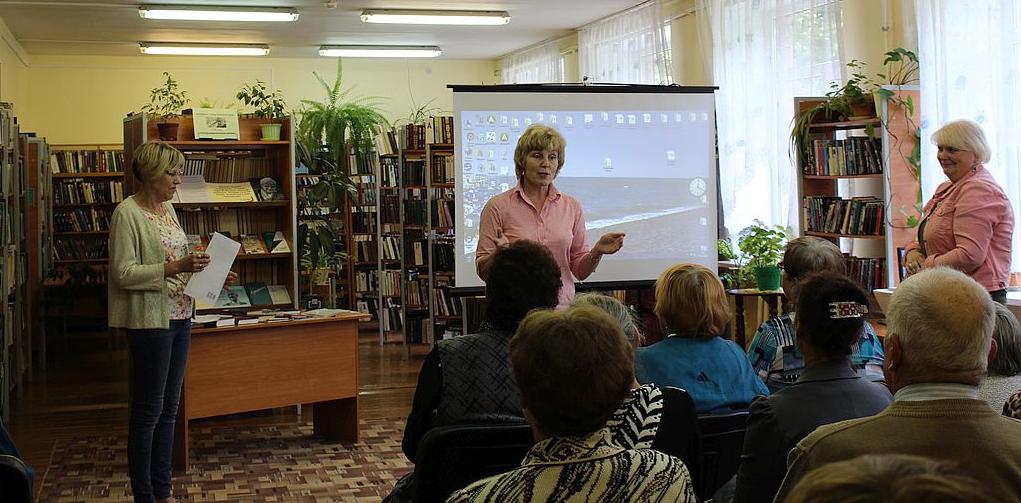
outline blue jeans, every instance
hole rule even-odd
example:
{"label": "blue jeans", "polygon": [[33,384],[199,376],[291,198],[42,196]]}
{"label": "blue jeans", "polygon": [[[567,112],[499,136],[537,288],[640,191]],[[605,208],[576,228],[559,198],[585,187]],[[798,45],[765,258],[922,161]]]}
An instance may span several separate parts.
{"label": "blue jeans", "polygon": [[190,339],[190,320],[171,320],[169,329],[150,329],[128,330],[129,341],[132,363],[130,414],[128,445],[129,472],[135,502],[151,502],[171,496],[171,461],[176,417],[185,371]]}

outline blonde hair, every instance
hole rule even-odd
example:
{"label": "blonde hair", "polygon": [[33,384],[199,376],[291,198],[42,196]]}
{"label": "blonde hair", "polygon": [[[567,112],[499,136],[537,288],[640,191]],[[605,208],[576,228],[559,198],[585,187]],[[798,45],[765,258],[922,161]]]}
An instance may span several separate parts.
{"label": "blonde hair", "polygon": [[961,119],[947,123],[932,134],[931,141],[938,146],[945,146],[975,153],[978,163],[988,163],[991,157],[991,150],[981,127],[976,122]]}
{"label": "blonde hair", "polygon": [[533,124],[526,128],[518,140],[514,153],[515,171],[516,177],[520,179],[524,174],[525,161],[528,154],[533,151],[550,150],[555,150],[558,155],[557,171],[554,176],[558,175],[565,161],[566,140],[555,128],[541,124]]}
{"label": "blonde hair", "polygon": [[588,306],[597,308],[607,313],[617,322],[632,345],[637,346],[641,344],[643,337],[641,332],[638,327],[635,317],[631,310],[618,299],[603,294],[592,292],[586,292],[576,296],[572,302],[570,307]]}
{"label": "blonde hair", "polygon": [[183,166],[185,159],[181,152],[169,144],[158,141],[148,141],[134,151],[131,167],[134,177],[141,182],[148,182],[161,176],[167,171]]}
{"label": "blonde hair", "polygon": [[722,334],[730,321],[731,315],[723,286],[716,274],[702,265],[682,263],[673,266],[664,271],[656,281],[655,291],[656,301],[654,310],[661,323],[670,331],[681,334],[694,334],[698,337],[709,338]]}

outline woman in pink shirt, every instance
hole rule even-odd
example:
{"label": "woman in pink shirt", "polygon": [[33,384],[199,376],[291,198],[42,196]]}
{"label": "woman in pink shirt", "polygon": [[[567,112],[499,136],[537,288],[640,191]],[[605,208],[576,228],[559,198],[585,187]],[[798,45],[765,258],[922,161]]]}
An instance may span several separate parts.
{"label": "woman in pink shirt", "polygon": [[916,242],[908,247],[905,259],[908,273],[913,274],[925,268],[947,266],[968,274],[983,286],[997,302],[1006,304],[1006,289],[1009,277],[1014,217],[1010,203],[1004,192],[983,165],[990,160],[990,148],[979,125],[969,120],[958,120],[946,124],[932,135],[932,141],[938,146],[938,159],[948,181],[941,184],[925,207]]}
{"label": "woman in pink shirt", "polygon": [[483,209],[480,219],[479,241],[476,250],[476,266],[479,276],[485,281],[490,256],[499,247],[519,239],[528,239],[545,245],[552,253],[561,271],[562,286],[559,296],[559,307],[567,306],[575,295],[574,277],[584,281],[596,268],[602,255],[616,253],[623,245],[624,233],[605,233],[590,250],[585,242],[585,226],[583,213],[580,203],[572,197],[558,191],[553,183],[564,163],[565,139],[555,128],[539,124],[533,124],[527,128],[519,139],[514,154],[515,169],[518,181],[515,187],[490,199]]}

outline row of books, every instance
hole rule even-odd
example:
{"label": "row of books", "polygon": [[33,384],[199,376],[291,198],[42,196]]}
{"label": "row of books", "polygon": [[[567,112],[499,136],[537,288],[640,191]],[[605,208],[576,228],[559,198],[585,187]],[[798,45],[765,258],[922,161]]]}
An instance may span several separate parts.
{"label": "row of books", "polygon": [[439,154],[432,156],[430,166],[430,179],[433,184],[451,184],[455,182],[455,177],[454,156],[451,154]]}
{"label": "row of books", "polygon": [[64,238],[58,236],[54,240],[53,244],[54,260],[95,260],[108,258],[108,241],[105,239],[91,239],[87,240]]}
{"label": "row of books", "polygon": [[354,272],[355,288],[357,292],[365,293],[378,291],[379,286],[378,275],[378,271],[375,269],[365,269],[363,270],[358,270]]}
{"label": "row of books", "polygon": [[405,160],[402,170],[402,185],[407,186],[426,186],[425,175],[426,168],[424,160]]}
{"label": "row of books", "polygon": [[450,272],[454,271],[455,263],[455,259],[453,235],[434,237],[433,250],[433,271],[439,271]]}
{"label": "row of books", "polygon": [[845,139],[817,139],[813,141],[812,150],[803,170],[806,175],[846,176],[882,173],[882,147],[879,139],[867,137],[850,137]]}
{"label": "row of books", "polygon": [[231,285],[222,289],[216,303],[211,305],[196,300],[196,309],[228,309],[258,306],[287,305],[292,304],[290,293],[285,285],[268,285],[263,282],[249,282],[242,285]]}
{"label": "row of books", "polygon": [[418,344],[432,342],[428,340],[428,335],[431,334],[428,317],[421,315],[415,316],[408,315],[404,329],[405,343]]}
{"label": "row of books", "polygon": [[381,197],[380,212],[381,210],[381,219],[383,223],[396,224],[400,224],[400,198],[399,194],[388,193],[384,193]]}
{"label": "row of books", "polygon": [[94,173],[123,172],[124,162],[124,154],[122,150],[50,150],[50,168],[52,173]]}
{"label": "row of books", "polygon": [[270,231],[275,237],[278,230],[272,226],[276,223],[276,219],[267,216],[274,210],[263,208],[221,208],[216,211],[207,211],[178,208],[176,212],[180,223],[186,234],[192,234],[202,236],[208,236],[216,232],[232,237],[244,235],[252,235],[263,236]]}
{"label": "row of books", "polygon": [[401,297],[401,270],[385,269],[379,286],[381,295],[393,297]]}
{"label": "row of books", "polygon": [[380,176],[382,187],[396,187],[400,186],[399,169],[399,159],[395,157],[380,158]]}
{"label": "row of books", "polygon": [[427,240],[420,236],[412,235],[405,235],[405,265],[411,267],[420,267],[426,265],[426,254]]}
{"label": "row of books", "polygon": [[63,181],[54,186],[54,203],[63,205],[70,204],[111,203],[123,201],[123,181],[115,180],[100,182],[90,182],[76,180],[72,181]]}
{"label": "row of books", "polygon": [[845,253],[845,263],[848,276],[858,281],[861,286],[869,291],[874,289],[886,287],[885,268],[885,258],[857,257]]}
{"label": "row of books", "polygon": [[870,196],[847,199],[825,196],[805,197],[804,208],[807,226],[806,231],[855,235],[883,235],[885,227],[885,205],[881,199]]}
{"label": "row of books", "polygon": [[233,183],[275,175],[274,160],[266,156],[266,152],[259,150],[243,150],[239,151],[225,151],[213,153],[206,152],[198,153],[185,152],[185,164],[182,168],[182,175],[187,176],[202,176],[208,183]]}
{"label": "row of books", "polygon": [[[404,225],[416,225],[423,226],[428,224],[427,219],[427,201],[421,198],[421,194],[416,194],[414,198],[410,197],[404,201]],[[423,189],[407,189],[410,191],[419,191]]]}
{"label": "row of books", "polygon": [[403,329],[404,321],[404,313],[397,298],[384,297],[380,312],[379,320],[384,331],[399,331]]}
{"label": "row of books", "polygon": [[462,312],[462,303],[459,298],[450,296],[446,288],[433,288],[434,298],[434,308],[437,315],[442,316],[461,316]]}
{"label": "row of books", "polygon": [[378,258],[377,247],[375,241],[372,236],[364,235],[356,235],[352,237],[352,249],[350,252],[354,257],[355,261],[360,262],[377,262]]}
{"label": "row of books", "polygon": [[62,232],[84,232],[109,231],[110,218],[113,212],[107,209],[91,207],[87,208],[83,207],[79,207],[71,210],[55,211],[53,215],[53,224],[55,231]]}
{"label": "row of books", "polygon": [[406,306],[428,307],[429,291],[429,284],[428,277],[420,274],[416,271],[409,271],[407,274],[407,286],[405,291],[405,295]]}
{"label": "row of books", "polygon": [[447,228],[455,226],[454,213],[454,199],[434,199],[432,202],[432,227],[438,227]]}
{"label": "row of books", "polygon": [[373,206],[354,206],[351,210],[351,222],[352,232],[359,233],[370,233],[374,234],[376,231],[376,208]]}
{"label": "row of books", "polygon": [[385,260],[399,260],[401,255],[400,250],[400,237],[395,235],[388,235],[390,234],[381,236],[380,245],[382,252],[382,258]]}
{"label": "row of books", "polygon": [[352,149],[348,156],[348,174],[355,176],[374,175],[380,167],[380,158],[376,155],[372,153],[359,154]]}

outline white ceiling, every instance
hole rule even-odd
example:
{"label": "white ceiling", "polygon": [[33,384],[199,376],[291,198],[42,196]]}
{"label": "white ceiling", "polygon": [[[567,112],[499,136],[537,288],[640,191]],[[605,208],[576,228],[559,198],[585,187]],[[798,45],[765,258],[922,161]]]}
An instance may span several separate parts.
{"label": "white ceiling", "polygon": [[[73,0],[23,1],[0,0],[0,16],[29,55],[139,55],[138,41],[169,42],[263,43],[271,46],[271,57],[317,57],[317,48],[323,44],[439,45],[445,59],[491,59],[544,40],[568,34],[573,29],[638,4],[641,0],[506,0],[502,1],[338,0],[336,9],[327,8],[323,0],[212,0],[205,2],[190,0],[159,0],[148,3],[190,5],[274,6],[298,8],[300,15],[299,21],[288,23],[235,23],[144,20],[137,13],[138,0],[111,0],[100,2],[85,2]],[[512,18],[508,25],[493,27],[455,27],[388,25],[362,23],[358,15],[364,8],[394,8],[508,11]]]}

